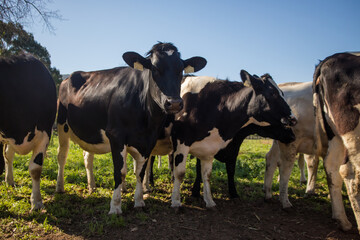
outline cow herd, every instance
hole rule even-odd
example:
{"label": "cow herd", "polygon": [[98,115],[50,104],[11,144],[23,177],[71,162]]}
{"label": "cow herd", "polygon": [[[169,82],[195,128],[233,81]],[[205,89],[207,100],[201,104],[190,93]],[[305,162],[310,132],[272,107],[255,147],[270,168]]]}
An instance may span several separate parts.
{"label": "cow herd", "polygon": [[32,151],[29,167],[32,183],[31,206],[32,210],[43,208],[40,190],[40,179],[44,157],[51,135],[56,113],[59,138],[57,192],[64,192],[64,168],[68,153],[70,139],[83,149],[89,191],[95,190],[93,167],[94,154],[112,153],[114,171],[114,188],[109,214],[121,214],[121,192],[125,187],[125,178],[127,171],[126,157],[129,152],[135,160],[136,187],[134,199],[135,207],[144,207],[143,192],[149,190],[149,178],[151,167],[151,156],[168,154],[173,177],[173,190],[171,198],[171,206],[176,209],[182,205],[180,187],[185,175],[186,160],[189,153],[197,158],[197,175],[193,189],[193,195],[200,195],[200,181],[203,180],[203,197],[207,208],[216,207],[209,187],[213,158],[225,163],[228,177],[229,196],[238,197],[234,181],[235,165],[240,146],[245,138],[251,134],[256,134],[274,139],[272,147],[266,156],[266,170],[264,183],[265,199],[272,198],[271,187],[274,171],[279,165],[280,181],[280,200],[283,208],[292,207],[287,195],[287,187],[291,171],[298,153],[306,159],[308,170],[308,182],[306,193],[313,194],[319,157],[323,158],[331,198],[333,219],[339,220],[342,230],[349,230],[352,226],[346,216],[341,193],[341,188],[344,181],[358,226],[360,225],[360,57],[347,53],[336,54],[325,59],[316,67],[313,82],[283,84],[278,86],[268,73],[260,77],[241,70],[240,75],[242,82],[235,82],[207,77],[200,77],[182,74],[196,72],[204,68],[207,62],[203,57],[193,57],[183,61],[177,48],[172,43],[156,43],[145,57],[135,52],[125,52],[122,59],[130,66],[90,72],[74,72],[60,84],[57,101],[55,85],[48,71],[40,61],[28,54],[0,59],[0,138],[2,153],[0,157],[0,174],[5,170],[5,179],[8,184],[14,185],[12,164],[15,153],[26,154]]}

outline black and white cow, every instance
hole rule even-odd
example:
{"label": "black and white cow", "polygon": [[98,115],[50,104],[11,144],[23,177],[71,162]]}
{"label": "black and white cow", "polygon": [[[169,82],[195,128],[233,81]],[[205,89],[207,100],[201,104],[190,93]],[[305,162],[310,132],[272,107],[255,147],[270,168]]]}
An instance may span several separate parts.
{"label": "black and white cow", "polygon": [[1,162],[0,173],[4,170],[4,156],[5,158],[5,180],[10,185],[14,185],[13,170],[13,161],[15,153],[23,155],[27,154],[32,150],[32,155],[29,165],[29,172],[32,179],[31,210],[43,208],[42,198],[40,192],[40,179],[44,157],[49,143],[56,114],[56,91],[55,84],[49,72],[43,64],[37,59],[29,54],[18,55],[7,58],[0,58],[0,140],[1,144],[0,149]]}
{"label": "black and white cow", "polygon": [[206,59],[199,57],[194,57],[183,61],[176,47],[169,43],[158,43],[148,52],[148,56],[145,58],[134,52],[125,52],[123,58],[130,67],[120,67],[107,70],[88,72],[75,72],[67,79],[62,82],[59,92],[58,122],[59,140],[59,151],[58,158],[59,168],[57,184],[57,192],[64,192],[64,167],[67,156],[70,138],[87,152],[85,156],[85,164],[87,169],[92,169],[93,155],[106,153],[111,151],[113,160],[115,188],[111,202],[109,214],[121,214],[121,186],[126,174],[126,156],[129,152],[137,162],[136,174],[137,180],[135,196],[135,207],[144,207],[143,194],[141,185],[144,175],[144,164],[149,157],[159,135],[160,130],[164,124],[166,114],[179,112],[184,104],[180,96],[180,88],[183,72],[192,72],[201,70],[206,64]]}
{"label": "black and white cow", "polygon": [[353,211],[358,225],[358,229],[360,229],[360,121],[360,57],[347,53],[339,53],[328,57],[324,60],[316,67],[313,80],[314,102],[316,109],[316,119],[320,122],[317,135],[319,140],[319,145],[321,145],[321,137],[323,132],[327,136],[328,146],[327,156],[324,160],[324,164],[327,175],[332,204],[332,217],[339,221],[343,230],[347,230],[351,229],[351,225],[346,216],[342,199],[341,189],[343,180],[344,180]]}
{"label": "black and white cow", "polygon": [[[264,129],[264,135],[270,136],[285,142],[290,142],[294,140],[294,135],[290,127],[296,124],[296,119],[292,116],[291,111],[284,99],[280,90],[268,74],[260,78],[252,76],[242,69],[240,74],[244,83],[220,80],[206,81],[198,87],[190,82],[196,79],[196,77],[186,79],[182,86],[182,95],[184,103],[184,109],[176,115],[172,130],[173,153],[174,185],[172,196],[172,207],[181,207],[180,186],[185,174],[186,157],[189,153],[201,160],[201,173],[204,184],[203,190],[206,207],[210,208],[216,205],[211,196],[209,181],[212,169],[212,163],[215,156],[228,147],[227,151],[221,152],[222,156],[228,156],[235,152],[233,144],[235,145],[252,132],[251,127]],[[187,85],[191,86],[191,90],[187,90]],[[239,149],[237,146],[236,155]]]}

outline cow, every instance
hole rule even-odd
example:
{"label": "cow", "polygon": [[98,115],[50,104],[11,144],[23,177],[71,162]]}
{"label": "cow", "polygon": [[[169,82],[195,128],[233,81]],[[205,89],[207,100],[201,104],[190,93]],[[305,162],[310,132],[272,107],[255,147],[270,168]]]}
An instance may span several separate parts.
{"label": "cow", "polygon": [[57,123],[59,134],[59,139],[57,192],[64,192],[64,167],[68,151],[70,138],[85,151],[85,165],[87,170],[92,169],[94,154],[103,154],[111,151],[114,168],[114,179],[115,185],[110,207],[109,214],[121,214],[121,186],[126,174],[126,156],[129,152],[136,160],[136,176],[135,207],[143,207],[145,204],[143,200],[142,181],[144,177],[145,163],[150,155],[165,121],[167,114],[175,114],[183,108],[183,102],[180,96],[180,86],[183,75],[183,71],[188,72],[195,72],[201,70],[206,64],[206,60],[201,57],[193,57],[185,60],[181,59],[179,51],[173,44],[159,42],[152,47],[145,58],[135,52],[127,52],[123,54],[123,59],[131,67],[117,67],[112,69],[89,72],[76,71],[60,84]]}
{"label": "cow", "polygon": [[313,80],[314,105],[316,109],[317,133],[317,144],[321,146],[323,141],[327,142],[328,148],[327,154],[324,160],[324,165],[327,176],[332,206],[332,217],[340,222],[341,228],[345,231],[351,229],[352,225],[347,218],[342,200],[341,188],[344,180],[351,205],[357,222],[358,230],[360,230],[360,126],[359,122],[360,116],[360,57],[347,53],[338,53],[323,59],[316,68],[314,73]]}
{"label": "cow", "polygon": [[[294,140],[294,134],[290,127],[296,124],[296,119],[292,114],[279,89],[269,74],[264,75],[260,78],[241,69],[240,75],[243,83],[223,80],[206,81],[197,88],[191,81],[201,82],[195,78],[186,78],[182,86],[184,108],[176,115],[171,134],[173,146],[173,168],[174,180],[171,206],[177,209],[181,206],[180,195],[180,186],[185,174],[186,157],[189,153],[201,160],[201,174],[204,184],[203,189],[206,208],[212,208],[216,205],[211,196],[209,181],[214,157],[227,147],[229,151],[222,152],[223,156],[233,154],[235,145],[253,131],[253,126],[257,130],[261,129],[263,134],[288,143]],[[187,86],[192,86],[190,91]]]}
{"label": "cow", "polygon": [[[284,94],[284,97],[299,122],[293,128],[296,137],[295,141],[289,144],[285,144],[278,141],[274,140],[271,148],[266,155],[266,167],[264,183],[265,196],[265,200],[271,199],[272,195],[271,191],[272,185],[273,175],[276,168],[279,164],[280,186],[280,199],[283,209],[293,207],[288,198],[288,183],[293,166],[296,159],[296,155],[300,152],[300,164],[303,168],[303,160],[305,157],[308,168],[308,181],[306,191],[308,195],[314,194],[317,170],[319,159],[319,157],[325,158],[327,147],[325,146],[322,147],[322,152],[318,154],[316,147],[315,130],[315,120],[313,104],[312,82],[305,82],[301,83],[287,83],[278,85]],[[302,170],[302,179],[304,179],[304,174]]]}
{"label": "cow", "polygon": [[15,153],[23,155],[27,154],[32,151],[32,154],[29,165],[29,171],[32,181],[31,206],[31,210],[37,210],[44,207],[40,191],[40,180],[44,158],[51,136],[56,114],[56,89],[55,84],[48,70],[40,61],[30,54],[26,53],[17,56],[13,56],[6,58],[0,58],[0,117],[0,150],[1,174],[5,168],[5,181],[10,185],[14,186],[13,167],[13,161]]}

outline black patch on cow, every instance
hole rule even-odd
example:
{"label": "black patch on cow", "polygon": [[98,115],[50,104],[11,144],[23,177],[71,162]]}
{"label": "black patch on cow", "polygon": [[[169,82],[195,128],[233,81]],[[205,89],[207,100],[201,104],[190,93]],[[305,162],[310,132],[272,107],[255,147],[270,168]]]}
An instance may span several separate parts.
{"label": "black patch on cow", "polygon": [[2,143],[0,143],[0,177],[4,171],[5,167],[4,151],[4,144]]}
{"label": "black patch on cow", "polygon": [[34,163],[35,163],[41,166],[43,165],[43,153],[41,153],[37,154],[37,155],[34,159]]}
{"label": "black patch on cow", "polygon": [[88,78],[84,78],[82,74],[84,72],[75,72],[71,74],[70,79],[71,80],[71,84],[75,89],[76,91],[80,89],[86,82],[86,79]]}
{"label": "black patch on cow", "polygon": [[150,159],[147,159],[144,164],[142,168],[139,177],[140,175],[141,182],[143,182],[145,174],[146,168],[147,168],[147,164],[149,160]]}
{"label": "black patch on cow", "polygon": [[69,127],[66,123],[64,126],[64,132],[67,133],[69,131]]}
{"label": "black patch on cow", "polygon": [[175,161],[175,166],[177,166],[182,162],[184,157],[183,154],[178,154],[177,156],[176,154]]}
{"label": "black patch on cow", "polygon": [[35,134],[36,133],[32,132],[29,134],[28,141],[29,142],[31,142],[35,136]]}
{"label": "black patch on cow", "polygon": [[23,141],[29,133],[34,131],[34,125],[40,131],[45,131],[51,137],[52,127],[55,119],[56,111],[56,89],[55,84],[49,72],[43,64],[37,59],[29,54],[17,56],[13,56],[8,58],[0,58],[0,93],[1,99],[6,99],[6,101],[0,101],[0,116],[3,116],[0,120],[0,130],[4,136],[15,140],[15,144],[19,145],[25,142]]}

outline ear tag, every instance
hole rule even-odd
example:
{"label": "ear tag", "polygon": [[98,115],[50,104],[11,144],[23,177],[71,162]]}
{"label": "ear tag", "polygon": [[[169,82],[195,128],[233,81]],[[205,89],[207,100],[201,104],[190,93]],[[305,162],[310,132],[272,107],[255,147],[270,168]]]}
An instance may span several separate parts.
{"label": "ear tag", "polygon": [[186,73],[191,73],[195,72],[194,67],[193,67],[189,65],[184,69],[185,74]]}
{"label": "ear tag", "polygon": [[142,69],[144,69],[142,64],[138,62],[134,62],[134,69],[136,69],[142,71],[144,70]]}
{"label": "ear tag", "polygon": [[244,86],[247,87],[252,87],[249,81],[248,80],[244,82]]}

